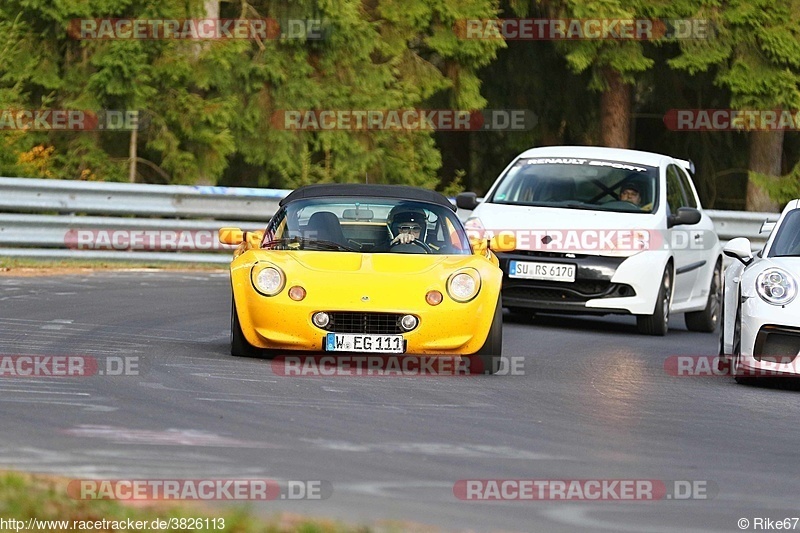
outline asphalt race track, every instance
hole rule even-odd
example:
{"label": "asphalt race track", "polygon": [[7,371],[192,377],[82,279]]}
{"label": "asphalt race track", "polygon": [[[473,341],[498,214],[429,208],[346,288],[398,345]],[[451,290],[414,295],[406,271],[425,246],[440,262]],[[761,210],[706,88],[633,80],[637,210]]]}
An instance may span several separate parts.
{"label": "asphalt race track", "polygon": [[[640,337],[631,317],[577,318],[552,316],[504,323],[504,355],[522,357],[524,375],[463,377],[289,377],[276,374],[269,360],[233,358],[228,351],[230,300],[228,273],[120,272],[39,277],[0,277],[0,354],[5,355],[65,355],[94,357],[108,371],[88,377],[0,377],[0,468],[59,474],[75,479],[216,478],[267,478],[277,480],[324,480],[333,488],[329,499],[258,502],[253,508],[267,515],[277,510],[340,519],[354,524],[393,519],[438,527],[445,531],[616,531],[649,532],[739,531],[738,519],[794,517],[799,516],[797,451],[800,398],[795,386],[751,387],[738,385],[729,377],[676,377],[664,368],[670,356],[714,356],[717,351],[717,335],[686,332],[682,316],[673,316],[668,337]],[[674,479],[699,483],[708,497],[688,500],[628,501],[464,501],[453,495],[456,481],[488,479],[587,480],[657,480],[672,488]],[[136,361],[138,375],[117,375],[107,361]]]}

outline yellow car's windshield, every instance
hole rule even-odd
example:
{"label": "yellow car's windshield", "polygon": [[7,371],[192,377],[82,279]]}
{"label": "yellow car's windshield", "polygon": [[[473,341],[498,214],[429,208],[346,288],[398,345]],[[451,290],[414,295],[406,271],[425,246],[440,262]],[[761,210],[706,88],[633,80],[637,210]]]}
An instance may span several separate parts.
{"label": "yellow car's windshield", "polygon": [[[432,203],[385,198],[359,197],[355,198],[328,197],[293,201],[279,210],[268,224],[262,248],[281,249],[373,253],[422,253],[442,255],[451,254],[471,254],[470,245],[462,225],[452,209]],[[413,240],[396,238],[402,233],[412,234]]]}

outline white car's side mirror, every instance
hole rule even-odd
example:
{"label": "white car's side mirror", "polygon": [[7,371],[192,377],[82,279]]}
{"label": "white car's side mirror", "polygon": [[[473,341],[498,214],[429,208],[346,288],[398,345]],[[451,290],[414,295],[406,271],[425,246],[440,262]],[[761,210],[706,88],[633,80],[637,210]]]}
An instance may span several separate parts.
{"label": "white car's side mirror", "polygon": [[753,259],[750,240],[741,236],[740,238],[735,238],[729,241],[723,248],[723,253],[727,256],[732,257],[740,261],[747,266]]}
{"label": "white car's side mirror", "polygon": [[456,204],[459,209],[470,210],[474,210],[480,203],[477,198],[477,194],[472,192],[464,192],[456,195]]}

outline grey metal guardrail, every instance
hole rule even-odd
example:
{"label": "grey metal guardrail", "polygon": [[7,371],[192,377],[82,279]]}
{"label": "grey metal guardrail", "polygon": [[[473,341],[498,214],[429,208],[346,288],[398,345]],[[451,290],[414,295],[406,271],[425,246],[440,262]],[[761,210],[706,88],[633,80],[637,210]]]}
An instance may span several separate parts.
{"label": "grey metal guardrail", "polygon": [[31,212],[54,211],[60,213],[78,213],[190,218],[206,218],[262,221],[277,210],[278,201],[291,191],[284,190],[248,188],[139,184],[0,177],[0,212]]}
{"label": "grey metal guardrail", "polygon": [[726,241],[738,237],[748,237],[755,248],[760,249],[766,243],[769,233],[760,233],[760,228],[765,221],[777,221],[780,215],[779,213],[744,212],[716,210],[704,210],[714,221],[716,231],[721,241]]}
{"label": "grey metal guardrail", "polygon": [[113,259],[129,260],[228,263],[231,259],[232,247],[220,244],[217,238],[219,228],[229,226],[250,230],[262,229],[289,190],[271,189],[114,183],[0,177],[0,256],[10,257]]}
{"label": "grey metal guardrail", "polygon": [[[219,228],[229,226],[250,230],[262,229],[277,209],[279,200],[288,194],[289,190],[271,189],[113,183],[0,177],[0,256],[52,258],[120,259],[129,260],[228,263],[231,258],[231,248],[216,241]],[[741,236],[749,238],[756,249],[762,247],[768,235],[758,232],[764,220],[777,220],[779,214],[707,210],[722,241]],[[459,218],[466,219],[471,212],[459,210]]]}

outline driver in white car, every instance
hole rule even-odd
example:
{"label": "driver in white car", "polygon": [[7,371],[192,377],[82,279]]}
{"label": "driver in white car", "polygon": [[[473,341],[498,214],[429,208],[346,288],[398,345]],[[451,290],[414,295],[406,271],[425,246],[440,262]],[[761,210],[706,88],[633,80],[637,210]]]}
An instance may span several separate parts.
{"label": "driver in white car", "polygon": [[629,202],[641,208],[641,194],[639,188],[635,183],[630,182],[623,185],[619,197],[621,201]]}
{"label": "driver in white car", "polygon": [[652,211],[653,205],[652,203],[647,203],[646,205],[642,205],[643,199],[642,195],[643,189],[641,184],[635,180],[626,182],[622,185],[619,197],[620,201],[628,202],[638,207],[643,211],[649,212]]}

